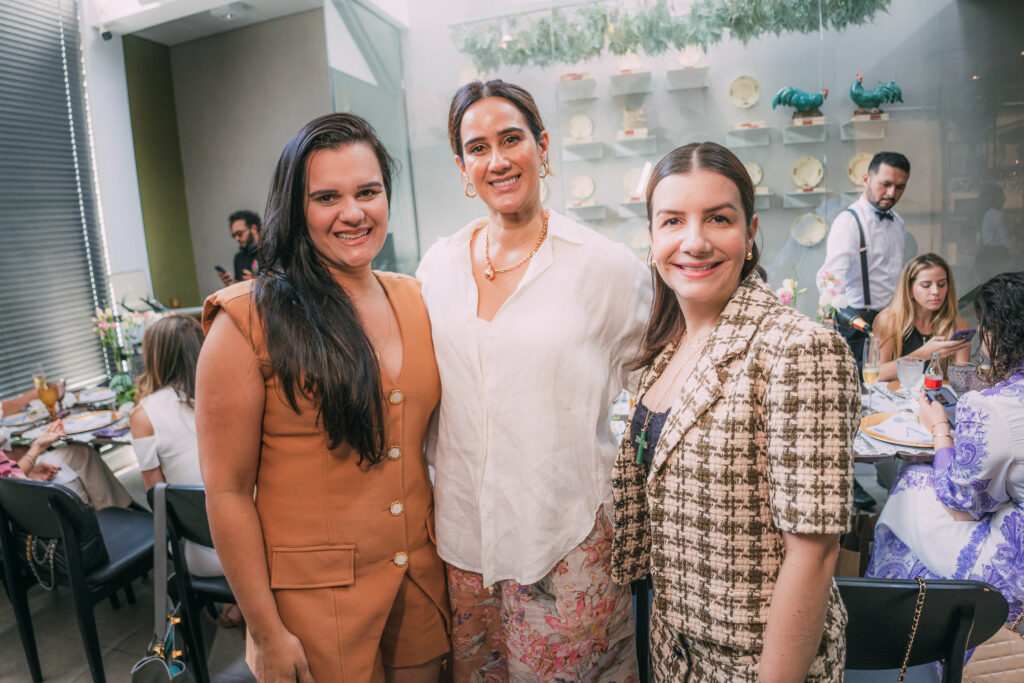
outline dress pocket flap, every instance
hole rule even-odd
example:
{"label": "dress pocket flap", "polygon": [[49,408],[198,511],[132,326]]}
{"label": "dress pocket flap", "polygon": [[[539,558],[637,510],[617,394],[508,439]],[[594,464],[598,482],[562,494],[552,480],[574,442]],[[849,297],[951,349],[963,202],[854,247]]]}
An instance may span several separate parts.
{"label": "dress pocket flap", "polygon": [[271,547],[270,577],[271,589],[307,589],[344,586],[354,584],[354,558],[356,549],[356,545],[326,545],[322,546],[292,547]]}

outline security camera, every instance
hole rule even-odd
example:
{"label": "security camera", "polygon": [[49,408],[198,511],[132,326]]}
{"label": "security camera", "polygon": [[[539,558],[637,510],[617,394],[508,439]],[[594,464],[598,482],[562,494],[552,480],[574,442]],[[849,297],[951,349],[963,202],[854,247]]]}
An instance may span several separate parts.
{"label": "security camera", "polygon": [[101,38],[105,41],[110,41],[113,37],[113,33],[104,25],[100,25],[99,28]]}

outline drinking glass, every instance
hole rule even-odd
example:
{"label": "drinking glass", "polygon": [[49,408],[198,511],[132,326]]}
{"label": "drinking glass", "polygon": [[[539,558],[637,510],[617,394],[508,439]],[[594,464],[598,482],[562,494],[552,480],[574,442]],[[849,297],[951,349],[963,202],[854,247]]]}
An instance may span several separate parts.
{"label": "drinking glass", "polygon": [[863,358],[862,375],[864,383],[868,389],[868,407],[869,413],[872,409],[872,397],[873,387],[877,382],[880,370],[881,361],[880,358],[880,343],[878,339],[872,337],[865,341],[863,349]]}
{"label": "drinking glass", "polygon": [[948,367],[948,378],[951,386],[955,393],[959,396],[968,390],[969,376],[975,373],[976,367],[975,363],[969,363],[953,362]]}
{"label": "drinking glass", "polygon": [[51,420],[55,420],[57,416],[56,411],[56,404],[59,398],[59,392],[57,384],[53,382],[49,382],[38,388],[39,397],[48,410]]}
{"label": "drinking glass", "polygon": [[42,388],[46,383],[46,376],[42,365],[37,363],[32,370],[32,374],[33,384],[36,389]]}
{"label": "drinking glass", "polygon": [[924,369],[924,360],[919,358],[909,356],[897,359],[897,375],[903,392],[908,398],[912,398],[910,391],[922,380]]}

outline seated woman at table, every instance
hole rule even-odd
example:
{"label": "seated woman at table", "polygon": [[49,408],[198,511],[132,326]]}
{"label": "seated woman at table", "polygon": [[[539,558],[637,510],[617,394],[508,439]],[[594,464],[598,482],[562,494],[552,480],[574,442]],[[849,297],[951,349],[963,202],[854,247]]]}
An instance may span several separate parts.
{"label": "seated woman at table", "polygon": [[983,349],[991,359],[996,384],[987,390],[966,392],[957,402],[955,431],[951,429],[941,405],[920,397],[920,422],[933,434],[936,448],[933,464],[907,466],[897,477],[875,529],[874,548],[867,575],[882,578],[933,578],[982,580],[997,587],[1010,604],[1008,624],[1016,622],[1024,606],[1024,453],[1024,273],[1003,273],[981,286],[974,301]]}
{"label": "seated woman at table", "polygon": [[958,301],[950,266],[939,256],[928,252],[912,259],[903,268],[892,303],[879,314],[874,324],[875,336],[880,339],[882,363],[878,381],[888,381],[897,378],[897,359],[909,356],[929,360],[932,353],[937,352],[942,360],[952,356],[959,362],[968,362],[971,340],[949,341],[953,332],[970,327],[958,313]]}
{"label": "seated woman at table", "polygon": [[[193,318],[181,315],[167,315],[149,326],[143,336],[142,351],[146,371],[139,381],[140,397],[130,416],[132,444],[147,491],[161,481],[180,485],[203,486],[199,463],[194,406],[196,366],[204,336],[200,324]],[[223,572],[214,549],[185,541],[185,555],[190,571],[197,576],[222,576]]]}
{"label": "seated woman at table", "polygon": [[852,486],[852,446],[859,409],[857,366],[840,335],[782,304],[754,269],[758,262],[753,185],[740,160],[723,146],[705,141],[676,149],[654,166],[646,193],[652,256],[656,273],[654,306],[644,338],[638,397],[614,467],[615,525],[612,577],[622,584],[651,573],[656,596],[651,621],[651,648],[656,681],[840,681],[844,669],[846,613],[833,577],[839,534],[848,529]]}
{"label": "seated woman at table", "polygon": [[53,481],[64,464],[74,473],[74,477],[60,482],[73,491],[84,501],[98,510],[108,507],[127,507],[133,503],[131,496],[103,461],[99,453],[88,444],[70,444],[55,451],[48,463],[36,462],[55,442],[66,437],[63,420],[52,422],[28,447],[12,446],[7,428],[0,428],[0,476],[23,476],[41,481]]}

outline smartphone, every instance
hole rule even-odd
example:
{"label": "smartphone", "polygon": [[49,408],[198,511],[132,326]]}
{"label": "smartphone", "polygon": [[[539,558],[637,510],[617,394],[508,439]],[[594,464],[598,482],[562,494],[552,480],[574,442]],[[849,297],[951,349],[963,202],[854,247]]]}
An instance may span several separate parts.
{"label": "smartphone", "polygon": [[976,335],[976,329],[970,328],[955,331],[949,338],[950,341],[970,341]]}
{"label": "smartphone", "polygon": [[955,414],[957,397],[950,388],[944,386],[938,389],[926,389],[925,392],[929,400],[940,403],[943,407],[948,420],[951,425],[955,425]]}
{"label": "smartphone", "polygon": [[215,265],[214,267],[217,272],[222,275],[227,273],[226,269],[223,266],[219,265]]}

